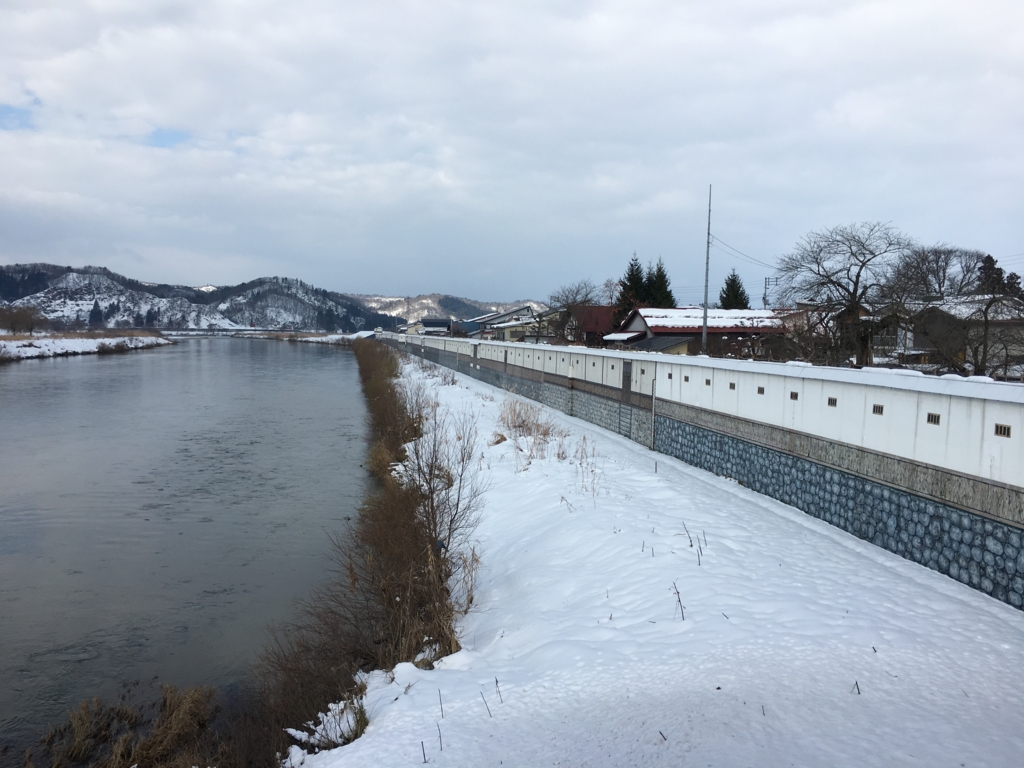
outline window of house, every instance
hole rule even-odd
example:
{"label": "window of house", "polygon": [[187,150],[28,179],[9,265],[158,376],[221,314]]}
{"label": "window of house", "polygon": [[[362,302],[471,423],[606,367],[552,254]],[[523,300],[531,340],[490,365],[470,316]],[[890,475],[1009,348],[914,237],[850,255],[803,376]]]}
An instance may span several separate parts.
{"label": "window of house", "polygon": [[790,399],[794,401],[798,400],[799,394],[795,391],[791,391],[790,394]]}
{"label": "window of house", "polygon": [[874,404],[873,407],[873,411],[872,411],[874,415],[883,415],[884,409],[883,405],[879,404]]}
{"label": "window of house", "polygon": [[833,397],[829,397],[827,403],[828,407],[837,407],[837,398]]}
{"label": "window of house", "polygon": [[934,413],[927,413],[927,424],[940,425],[940,421],[941,419],[940,414]]}
{"label": "window of house", "polygon": [[760,395],[764,395],[765,393],[765,388],[762,386],[758,386],[757,389],[757,394]]}
{"label": "window of house", "polygon": [[710,386],[711,384],[711,380],[709,379],[705,379],[705,384],[706,386]]}
{"label": "window of house", "polygon": [[689,381],[689,377],[688,375],[684,375],[684,383],[688,383]]}
{"label": "window of house", "polygon": [[730,382],[729,384],[729,388],[730,390],[734,390],[736,389],[736,385],[735,382]]}
{"label": "window of house", "polygon": [[995,426],[995,435],[998,436],[1007,438],[1011,437],[1011,425],[997,424]]}

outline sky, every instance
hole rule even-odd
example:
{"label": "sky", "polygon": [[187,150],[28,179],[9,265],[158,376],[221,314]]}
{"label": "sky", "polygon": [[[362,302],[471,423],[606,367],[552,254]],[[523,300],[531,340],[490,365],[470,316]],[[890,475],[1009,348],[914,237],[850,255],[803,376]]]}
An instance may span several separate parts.
{"label": "sky", "polygon": [[400,295],[440,292],[487,300],[542,299],[558,286],[583,278],[619,278],[634,251],[643,263],[663,258],[680,305],[701,300],[710,189],[712,185],[711,297],[736,268],[757,306],[775,262],[811,230],[860,221],[886,221],[925,244],[941,242],[987,251],[1009,269],[1024,270],[1024,8],[1020,0],[724,0],[601,2],[414,2],[210,0],[3,0],[0,11],[0,263],[40,261],[77,266],[99,264],[141,280],[229,285],[263,275],[291,276],[340,292]]}

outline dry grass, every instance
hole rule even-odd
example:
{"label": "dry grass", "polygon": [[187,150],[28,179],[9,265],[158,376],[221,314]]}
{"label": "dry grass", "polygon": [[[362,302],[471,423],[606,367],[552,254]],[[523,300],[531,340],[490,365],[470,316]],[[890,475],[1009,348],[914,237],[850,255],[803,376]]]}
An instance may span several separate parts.
{"label": "dry grass", "polygon": [[[556,455],[562,461],[568,454],[565,443],[570,431],[557,425],[551,420],[543,417],[543,411],[540,406],[511,397],[507,397],[500,407],[498,422],[511,437],[514,446],[517,471],[525,470],[533,459],[546,459],[549,442],[556,441]],[[507,439],[503,432],[495,432],[491,444],[494,445]]]}
{"label": "dry grass", "polygon": [[[214,689],[197,687],[181,689],[171,686],[163,686],[159,714],[153,722],[145,722],[138,710],[122,702],[112,706],[104,705],[97,699],[83,701],[62,726],[52,730],[43,741],[43,757],[51,768],[72,768],[77,765],[93,768],[129,768],[133,766],[151,766],[155,768],[183,768],[206,763],[206,758],[214,754],[215,737],[209,727],[217,711],[213,704]],[[26,764],[33,762],[28,754]]]}

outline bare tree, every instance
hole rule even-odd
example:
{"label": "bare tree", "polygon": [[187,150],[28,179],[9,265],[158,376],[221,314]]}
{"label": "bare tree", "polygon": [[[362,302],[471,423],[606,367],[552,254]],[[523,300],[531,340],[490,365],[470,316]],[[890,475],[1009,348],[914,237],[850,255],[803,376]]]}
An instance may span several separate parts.
{"label": "bare tree", "polygon": [[783,257],[779,263],[781,295],[783,301],[808,305],[824,313],[831,327],[830,335],[836,339],[840,349],[836,351],[841,359],[853,352],[858,365],[867,365],[871,362],[874,321],[867,318],[887,300],[887,280],[895,263],[913,247],[913,241],[890,224],[879,222],[866,222],[838,226],[809,233],[796,246],[793,252]]}
{"label": "bare tree", "polygon": [[894,264],[888,280],[888,291],[893,300],[900,301],[923,300],[967,295],[974,292],[978,284],[980,269],[986,254],[980,251],[954,247],[944,244],[911,248]]}
{"label": "bare tree", "polygon": [[614,278],[607,278],[598,289],[598,299],[601,305],[608,306],[614,304],[620,289],[620,281]]}
{"label": "bare tree", "polygon": [[551,308],[558,311],[549,323],[557,341],[564,343],[578,340],[578,333],[576,329],[576,311],[581,307],[599,304],[599,291],[590,279],[584,279],[559,287],[549,297],[547,302]]}

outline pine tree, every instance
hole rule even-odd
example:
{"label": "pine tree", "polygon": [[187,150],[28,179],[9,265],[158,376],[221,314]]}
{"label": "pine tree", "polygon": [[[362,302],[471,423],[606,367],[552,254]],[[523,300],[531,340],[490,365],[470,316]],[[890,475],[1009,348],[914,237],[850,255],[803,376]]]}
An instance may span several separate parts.
{"label": "pine tree", "polygon": [[103,325],[104,321],[104,313],[97,300],[94,300],[94,305],[89,314],[89,318],[88,322],[91,327],[99,327]]}
{"label": "pine tree", "polygon": [[616,300],[616,323],[621,323],[632,310],[638,307],[650,306],[648,291],[648,287],[643,268],[634,252],[624,276],[620,282],[618,294]]}
{"label": "pine tree", "polygon": [[659,308],[672,308],[676,306],[675,299],[670,287],[670,281],[662,259],[661,257],[653,268],[649,266],[645,278],[645,284],[648,301],[648,306]]}
{"label": "pine tree", "polygon": [[719,296],[719,304],[722,309],[750,309],[749,297],[743,286],[741,279],[734,268],[726,279]]}

